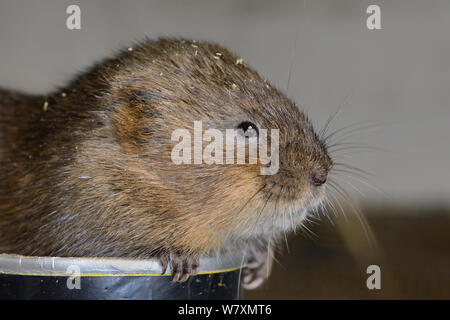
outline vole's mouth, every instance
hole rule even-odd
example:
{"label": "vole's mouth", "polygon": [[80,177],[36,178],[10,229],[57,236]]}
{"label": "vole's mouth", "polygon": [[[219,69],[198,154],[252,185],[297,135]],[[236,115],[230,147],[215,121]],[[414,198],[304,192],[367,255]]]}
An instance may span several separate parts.
{"label": "vole's mouth", "polygon": [[241,231],[248,236],[259,235],[264,235],[271,236],[279,232],[287,232],[294,231],[302,227],[310,214],[314,213],[320,206],[325,198],[325,185],[318,187],[311,187],[306,190],[290,189],[286,186],[278,185],[273,184],[261,197],[259,203],[252,211],[254,220]]}
{"label": "vole's mouth", "polygon": [[270,181],[265,189],[265,195],[262,197],[267,201],[276,205],[284,205],[296,207],[303,207],[314,208],[320,205],[324,199],[326,194],[327,185],[325,182],[327,178],[319,178],[323,180],[319,183],[295,184],[296,183],[288,184],[282,184],[274,181]]}

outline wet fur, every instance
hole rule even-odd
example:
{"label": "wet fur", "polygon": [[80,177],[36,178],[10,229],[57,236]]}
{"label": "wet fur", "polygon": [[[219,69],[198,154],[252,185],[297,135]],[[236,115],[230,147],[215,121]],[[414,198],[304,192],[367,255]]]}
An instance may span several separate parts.
{"label": "wet fur", "polygon": [[[0,89],[0,252],[45,256],[104,256],[145,258],[169,251],[196,257],[209,252],[245,245],[251,241],[265,247],[270,238],[276,239],[283,233],[300,224],[309,208],[319,203],[325,188],[311,186],[307,179],[311,173],[328,171],[332,163],[323,145],[298,107],[225,48],[211,43],[164,39],[156,41],[144,41],[130,51],[126,50],[97,64],[66,87],[46,96],[33,96]],[[280,170],[275,176],[260,176],[260,165],[176,165],[169,160],[174,143],[170,140],[172,131],[178,128],[193,129],[193,121],[203,120],[203,128],[233,128],[243,121],[251,121],[263,128],[280,130]],[[49,105],[44,112],[45,101]]]}

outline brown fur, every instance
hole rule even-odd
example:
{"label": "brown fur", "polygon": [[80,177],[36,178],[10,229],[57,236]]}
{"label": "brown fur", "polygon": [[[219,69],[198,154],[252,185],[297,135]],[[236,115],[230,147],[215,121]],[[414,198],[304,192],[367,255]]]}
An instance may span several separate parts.
{"label": "brown fur", "polygon": [[[100,63],[64,88],[48,96],[35,96],[0,90],[0,252],[47,256],[93,256],[150,257],[161,251],[180,252],[186,255],[197,255],[254,239],[276,238],[280,231],[281,221],[289,223],[297,210],[314,206],[323,193],[323,187],[314,187],[307,181],[310,174],[330,170],[331,161],[309,122],[294,103],[266,82],[254,71],[223,47],[209,43],[165,39],[143,42],[131,51],[126,50]],[[233,128],[243,121],[251,121],[264,128],[280,130],[280,170],[275,176],[263,176],[259,174],[260,165],[176,165],[169,160],[174,143],[170,140],[172,131],[178,128],[192,129],[196,120],[202,120],[204,128]]]}

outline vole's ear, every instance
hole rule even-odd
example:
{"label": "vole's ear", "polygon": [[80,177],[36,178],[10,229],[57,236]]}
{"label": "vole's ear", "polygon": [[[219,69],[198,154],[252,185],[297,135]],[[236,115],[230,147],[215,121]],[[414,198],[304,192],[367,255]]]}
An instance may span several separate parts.
{"label": "vole's ear", "polygon": [[112,119],[114,134],[118,141],[126,152],[137,153],[149,148],[148,143],[149,139],[155,129],[153,123],[154,118],[158,117],[157,111],[155,105],[157,102],[158,97],[149,92],[138,90],[124,89],[113,98],[113,104]]}

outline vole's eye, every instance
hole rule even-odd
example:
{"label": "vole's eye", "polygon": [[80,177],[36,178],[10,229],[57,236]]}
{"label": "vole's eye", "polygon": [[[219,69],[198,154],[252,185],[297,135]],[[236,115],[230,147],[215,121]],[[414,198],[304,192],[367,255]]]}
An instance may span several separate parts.
{"label": "vole's eye", "polygon": [[251,122],[245,121],[247,122],[243,122],[237,127],[239,130],[239,131],[244,137],[249,138],[258,136],[259,132],[257,126]]}

